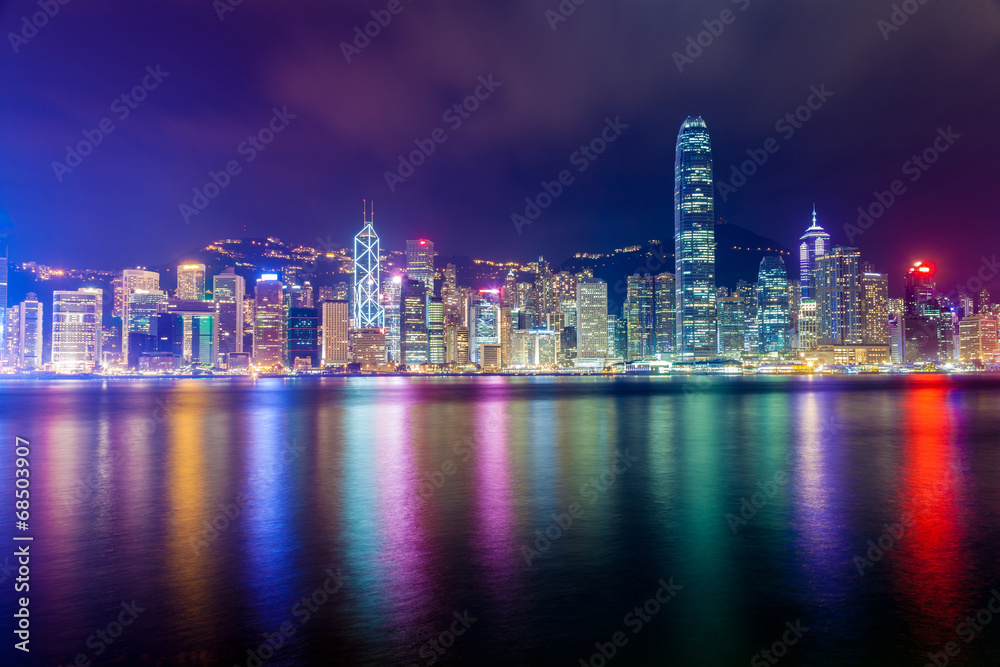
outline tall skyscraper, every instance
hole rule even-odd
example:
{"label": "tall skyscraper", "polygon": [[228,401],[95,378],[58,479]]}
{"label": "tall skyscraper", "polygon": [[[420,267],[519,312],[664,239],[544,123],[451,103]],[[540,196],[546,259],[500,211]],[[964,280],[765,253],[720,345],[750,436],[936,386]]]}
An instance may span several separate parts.
{"label": "tall skyscraper", "polygon": [[91,373],[100,364],[101,354],[102,314],[102,292],[99,288],[75,291],[57,291],[53,292],[52,356],[51,361],[58,373]]}
{"label": "tall skyscraper", "polygon": [[857,248],[838,246],[817,260],[815,272],[817,294],[818,342],[822,345],[860,345],[863,341],[863,326],[860,269],[860,254]]}
{"label": "tall skyscraper", "polygon": [[426,239],[406,240],[407,278],[411,280],[417,280],[423,283],[429,296],[434,295],[434,243]]}
{"label": "tall skyscraper", "polygon": [[213,277],[213,296],[216,312],[214,323],[214,347],[219,367],[228,368],[228,354],[243,353],[245,282],[243,277],[236,274],[234,269],[230,267],[220,274]]}
{"label": "tall skyscraper", "polygon": [[928,262],[915,262],[908,270],[904,277],[905,294],[902,333],[904,342],[903,353],[903,363],[927,363],[952,361],[954,350],[954,338],[953,315],[948,307],[944,306],[938,296],[936,289],[936,264]]}
{"label": "tall skyscraper", "polygon": [[863,343],[869,345],[890,346],[889,328],[889,320],[888,275],[867,269],[861,274]]}
{"label": "tall skyscraper", "polygon": [[628,335],[628,343],[627,360],[631,361],[653,356],[655,352],[654,327],[654,278],[650,276],[633,275],[628,277],[627,285],[626,315]]}
{"label": "tall skyscraper", "polygon": [[660,354],[667,354],[674,351],[674,341],[676,330],[676,292],[675,275],[670,273],[663,273],[656,276],[655,280],[654,311],[655,351]]}
{"label": "tall skyscraper", "polygon": [[788,349],[789,311],[789,301],[787,275],[783,258],[779,255],[763,257],[759,270],[757,288],[759,335],[759,354],[765,354],[783,352]]}
{"label": "tall skyscraper", "polygon": [[[156,319],[158,312],[159,304],[167,300],[167,293],[158,289],[137,289],[126,289],[127,299],[125,303],[125,310],[126,318],[123,322],[123,360],[129,368],[136,368],[139,355],[143,352],[153,351],[151,340],[155,338],[156,332]],[[134,341],[144,341],[142,349],[133,350],[132,346]],[[149,285],[149,280],[144,283]]]}
{"label": "tall skyscraper", "polygon": [[427,290],[424,282],[407,278],[402,282],[401,297],[401,353],[402,363],[408,365],[419,365],[428,363],[429,356],[427,316]]}
{"label": "tall skyscraper", "polygon": [[19,341],[19,355],[18,366],[24,370],[40,370],[44,364],[43,359],[43,331],[44,321],[42,304],[38,300],[35,293],[28,293],[25,301],[20,304]]}
{"label": "tall skyscraper", "polygon": [[469,344],[470,362],[482,364],[481,349],[483,345],[500,345],[500,290],[494,289],[480,289],[470,301],[468,322],[469,334]]}
{"label": "tall skyscraper", "polygon": [[403,275],[393,275],[386,283],[383,296],[384,306],[384,341],[388,362],[392,364],[402,363],[401,348],[401,307]]}
{"label": "tall skyscraper", "polygon": [[[701,117],[688,117],[682,125],[677,138],[675,161],[675,187],[674,192],[677,331],[675,341],[679,356],[686,359],[705,360],[715,357],[717,336],[716,317],[715,235],[714,192],[711,143],[706,124]],[[630,340],[629,349],[634,349]]]}
{"label": "tall skyscraper", "polygon": [[745,305],[741,296],[737,295],[729,297],[717,297],[718,343],[718,353],[721,358],[738,359],[743,356],[745,341]]}
{"label": "tall skyscraper", "polygon": [[6,316],[8,303],[8,245],[6,236],[0,233],[0,358],[5,353],[8,334],[6,324],[7,318]]}
{"label": "tall skyscraper", "polygon": [[825,255],[830,245],[830,236],[822,227],[818,225],[815,204],[812,215],[812,224],[801,238],[800,251],[800,292],[802,298],[816,299],[816,288],[814,274],[817,259]]}
{"label": "tall skyscraper", "polygon": [[[129,356],[128,343],[128,334],[135,330],[130,328],[129,322],[133,319],[129,312],[130,296],[138,290],[153,293],[159,291],[159,273],[138,269],[126,269],[122,271],[120,282],[120,303],[118,294],[115,295],[115,309],[120,309],[120,315],[123,321],[122,332],[122,350],[123,360],[127,360]],[[148,319],[144,315],[146,329],[145,333],[149,333],[148,328]],[[166,298],[165,293],[161,297]]]}
{"label": "tall skyscraper", "polygon": [[365,203],[364,227],[354,239],[354,328],[382,328],[384,324],[384,315],[380,295],[380,248],[379,239],[373,227],[373,206],[370,214]]}
{"label": "tall skyscraper", "polygon": [[607,282],[596,278],[585,278],[578,281],[576,287],[576,298],[577,312],[576,321],[577,343],[577,360],[593,360],[601,365],[608,356],[608,313]]}
{"label": "tall skyscraper", "polygon": [[287,322],[283,294],[283,285],[276,274],[264,274],[256,284],[255,291],[255,316],[253,347],[254,364],[259,368],[267,370],[278,370],[283,367],[285,356]]}
{"label": "tall skyscraper", "polygon": [[196,301],[204,300],[206,296],[206,266],[203,264],[182,264],[177,267],[177,282],[176,299]]}
{"label": "tall skyscraper", "polygon": [[322,302],[322,365],[327,366],[343,366],[350,362],[349,303],[340,299]]}
{"label": "tall skyscraper", "polygon": [[992,361],[998,357],[998,323],[996,318],[988,315],[974,315],[962,319],[959,324],[960,332],[960,360],[966,362],[977,362]]}
{"label": "tall skyscraper", "polygon": [[929,262],[917,262],[909,268],[904,278],[905,292],[905,303],[906,315],[924,315],[929,306],[937,310],[936,275],[936,264]]}
{"label": "tall skyscraper", "polygon": [[428,338],[428,361],[432,364],[442,364],[446,363],[445,354],[445,339],[444,306],[442,297],[427,296],[426,301],[426,319]]}
{"label": "tall skyscraper", "polygon": [[288,313],[288,333],[287,338],[288,360],[288,366],[295,369],[306,369],[318,367],[320,363],[319,331],[320,327],[319,311],[315,308],[298,306],[289,308]]}

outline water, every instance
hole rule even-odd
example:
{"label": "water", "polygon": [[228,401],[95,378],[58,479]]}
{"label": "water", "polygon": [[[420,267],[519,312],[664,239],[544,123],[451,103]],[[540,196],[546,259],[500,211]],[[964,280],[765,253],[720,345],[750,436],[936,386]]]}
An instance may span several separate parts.
{"label": "water", "polygon": [[[996,665],[1000,656],[1000,619],[958,626],[988,604],[1000,575],[1000,380],[927,376],[896,378],[605,379],[601,378],[417,378],[9,382],[0,384],[0,509],[6,541],[13,535],[14,436],[31,441],[31,664],[144,664],[258,665],[330,664],[619,665],[792,665],[908,665],[937,664]],[[0,615],[10,624],[15,571],[0,572]],[[5,626],[3,655],[24,662]]]}

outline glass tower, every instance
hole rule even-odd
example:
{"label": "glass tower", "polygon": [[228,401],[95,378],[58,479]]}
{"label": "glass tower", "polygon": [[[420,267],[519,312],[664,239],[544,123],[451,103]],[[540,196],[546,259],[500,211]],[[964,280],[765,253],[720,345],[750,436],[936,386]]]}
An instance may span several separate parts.
{"label": "glass tower", "polygon": [[800,291],[802,299],[816,299],[816,287],[814,274],[817,259],[825,255],[829,247],[831,237],[817,222],[817,212],[814,204],[811,225],[800,239]]}
{"label": "glass tower", "polygon": [[366,201],[363,230],[355,237],[354,248],[354,303],[355,307],[354,328],[382,328],[384,324],[384,312],[380,299],[380,257],[379,238],[373,228],[373,206],[370,214]]}
{"label": "glass tower", "polygon": [[706,124],[701,117],[688,117],[681,126],[676,143],[674,204],[675,212],[676,307],[677,316],[675,345],[679,356],[686,359],[705,360],[715,357],[717,349],[715,263],[714,202],[711,143]]}
{"label": "glass tower", "polygon": [[757,287],[759,334],[759,354],[765,354],[784,351],[788,348],[787,337],[789,325],[789,301],[787,276],[784,261],[780,256],[764,256],[760,264]]}

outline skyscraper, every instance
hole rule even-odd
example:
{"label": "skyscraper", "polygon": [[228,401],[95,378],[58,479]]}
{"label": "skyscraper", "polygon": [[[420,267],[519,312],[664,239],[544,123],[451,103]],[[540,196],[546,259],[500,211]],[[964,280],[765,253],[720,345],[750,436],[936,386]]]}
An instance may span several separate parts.
{"label": "skyscraper", "polygon": [[[716,314],[714,200],[711,141],[705,122],[699,117],[688,117],[682,125],[677,138],[675,158],[675,186],[674,191],[677,331],[675,343],[680,358],[700,360],[711,359],[716,355]],[[630,354],[633,347],[630,339]]]}
{"label": "skyscraper", "polygon": [[861,276],[863,343],[869,345],[890,346],[889,330],[889,320],[888,275],[875,272],[869,269],[863,272]]}
{"label": "skyscraper", "polygon": [[6,341],[9,334],[6,329],[6,316],[8,301],[8,246],[6,236],[0,233],[0,356],[3,355],[6,349]]}
{"label": "skyscraper", "polygon": [[206,266],[203,264],[183,264],[178,266],[177,271],[177,283],[176,298],[183,300],[199,301],[205,299],[206,293]]}
{"label": "skyscraper", "polygon": [[482,345],[500,345],[500,290],[492,289],[480,289],[470,301],[468,322],[469,334],[469,344],[470,362],[482,364],[481,351]]}
{"label": "skyscraper", "polygon": [[655,351],[660,354],[667,354],[674,351],[674,341],[676,329],[676,294],[675,275],[670,273],[663,273],[656,276],[655,281],[654,311]]}
{"label": "skyscraper", "polygon": [[350,362],[349,303],[340,299],[322,302],[322,365],[327,366],[343,366]]}
{"label": "skyscraper", "polygon": [[214,346],[217,358],[217,366],[228,368],[228,354],[243,353],[245,281],[243,277],[236,274],[234,269],[230,267],[220,274],[213,277],[213,298],[216,310],[214,325]]}
{"label": "skyscraper", "polygon": [[19,355],[18,366],[24,370],[37,370],[43,367],[43,330],[44,322],[42,305],[38,300],[35,293],[28,293],[25,301],[20,304],[19,341]]}
{"label": "skyscraper", "polygon": [[[123,322],[123,360],[128,367],[133,368],[137,367],[138,357],[142,352],[148,352],[153,350],[154,346],[152,342],[156,334],[156,319],[158,312],[159,304],[167,300],[167,295],[164,291],[157,289],[126,289],[127,299],[125,303],[126,318]],[[143,347],[133,351],[132,346],[135,341],[142,342]],[[145,285],[152,282],[144,280]]]}
{"label": "skyscraper", "polygon": [[434,295],[434,243],[426,239],[406,240],[407,278],[413,280],[417,280],[423,283],[429,296]]}
{"label": "skyscraper", "polygon": [[287,323],[283,295],[283,285],[276,274],[264,274],[255,286],[255,316],[253,347],[254,364],[259,368],[267,370],[277,370],[282,368],[285,357]]}
{"label": "skyscraper", "polygon": [[320,363],[319,332],[319,312],[315,307],[289,307],[288,314],[288,333],[287,337],[288,359],[288,366],[295,369],[306,369],[318,367]]}
{"label": "skyscraper", "polygon": [[[124,269],[121,274],[120,285],[121,292],[119,301],[119,295],[115,294],[115,308],[120,310],[123,323],[122,330],[122,350],[123,360],[127,360],[129,356],[128,343],[128,333],[136,330],[129,328],[132,317],[129,312],[130,296],[138,290],[149,292],[155,292],[159,290],[159,273],[138,269]],[[144,333],[148,333],[148,318],[146,318],[146,329]],[[161,297],[166,298],[165,293]]]}
{"label": "skyscraper", "polygon": [[442,364],[446,363],[445,353],[444,310],[444,304],[441,297],[427,296],[426,301],[426,320],[428,336],[428,361],[432,364]]}
{"label": "skyscraper", "polygon": [[382,328],[384,324],[384,315],[380,295],[380,249],[379,238],[373,229],[373,206],[370,214],[365,203],[364,227],[355,238],[354,245],[354,305],[355,309],[354,328]]}
{"label": "skyscraper", "polygon": [[822,227],[818,225],[815,204],[812,216],[812,224],[801,238],[800,251],[800,282],[801,298],[816,299],[816,288],[814,276],[816,261],[828,251],[831,237]]}
{"label": "skyscraper", "polygon": [[54,291],[53,296],[52,355],[51,361],[57,372],[64,373],[91,372],[100,364],[102,321],[102,294],[99,288],[75,291]]}
{"label": "skyscraper", "polygon": [[627,361],[638,360],[655,355],[654,326],[654,280],[652,276],[631,275],[627,280],[626,314],[628,337]]}
{"label": "skyscraper", "polygon": [[402,362],[401,349],[401,305],[403,276],[394,274],[386,283],[383,296],[384,308],[384,341],[388,362],[392,364],[398,364]]}
{"label": "skyscraper", "polygon": [[905,303],[906,315],[921,315],[925,314],[928,306],[937,307],[937,303],[931,304],[937,299],[936,286],[936,264],[929,262],[922,262],[918,261],[908,269],[904,279],[905,291]]}
{"label": "skyscraper", "polygon": [[608,356],[608,335],[607,282],[596,278],[585,278],[578,281],[576,287],[576,296],[577,314],[576,321],[577,343],[577,359],[582,360],[594,360],[601,365]]}
{"label": "skyscraper", "polygon": [[759,270],[757,288],[759,335],[759,354],[784,352],[788,347],[789,311],[789,301],[787,275],[783,258],[779,255],[763,257]]}
{"label": "skyscraper", "polygon": [[718,354],[722,357],[732,359],[738,359],[743,356],[745,344],[745,306],[742,296],[717,297],[718,325]]}
{"label": "skyscraper", "polygon": [[427,314],[427,292],[425,284],[420,280],[407,279],[403,280],[401,292],[401,353],[402,363],[408,365],[420,365],[429,362],[429,356]]}
{"label": "skyscraper", "polygon": [[818,342],[822,345],[860,345],[863,341],[863,327],[860,270],[860,254],[857,248],[837,246],[817,261],[815,272],[817,296]]}

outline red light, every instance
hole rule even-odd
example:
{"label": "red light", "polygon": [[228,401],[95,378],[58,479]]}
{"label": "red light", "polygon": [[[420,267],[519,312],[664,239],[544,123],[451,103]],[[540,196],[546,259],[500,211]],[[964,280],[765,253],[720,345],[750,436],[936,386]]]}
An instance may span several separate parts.
{"label": "red light", "polygon": [[924,273],[930,273],[931,269],[930,268],[925,266],[921,266],[919,269],[919,272]]}
{"label": "red light", "polygon": [[426,245],[426,241],[422,240],[420,241],[420,245]]}

